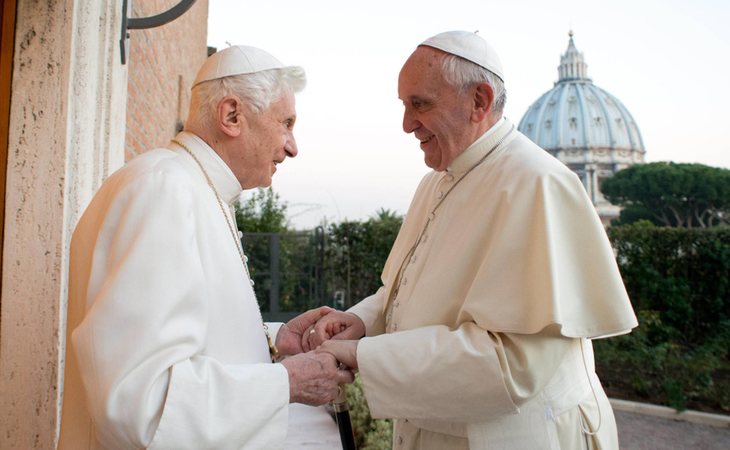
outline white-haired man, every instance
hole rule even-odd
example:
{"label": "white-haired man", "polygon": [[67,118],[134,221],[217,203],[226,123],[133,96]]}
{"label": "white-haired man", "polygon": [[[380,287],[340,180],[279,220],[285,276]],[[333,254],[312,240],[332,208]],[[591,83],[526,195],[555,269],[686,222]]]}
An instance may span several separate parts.
{"label": "white-haired man", "polygon": [[383,288],[348,311],[324,316],[304,337],[304,348],[313,348],[328,338],[361,340],[326,340],[321,347],[352,368],[358,368],[372,416],[394,418],[394,449],[617,449],[616,421],[595,372],[591,339],[629,332],[637,324],[603,228],[577,176],[517,131],[501,113],[505,103],[504,74],[497,54],[478,34],[466,32],[446,32],[425,40],[408,59],[400,72],[398,92],[405,108],[402,128],[417,137],[431,171],[421,182],[383,270]]}
{"label": "white-haired man", "polygon": [[[298,154],[293,129],[296,118],[294,96],[306,83],[303,69],[284,65],[271,55],[254,47],[234,46],[210,56],[199,71],[192,89],[190,113],[185,128],[167,147],[144,152],[110,177],[97,193],[75,229],[71,249],[67,352],[60,449],[116,448],[202,449],[281,448],[286,436],[289,402],[320,405],[335,399],[339,384],[351,381],[352,373],[338,369],[334,356],[312,353],[301,354],[302,331],[330,310],[326,308],[311,311],[285,324],[267,326],[262,322],[231,207],[243,189],[269,185],[277,164]],[[295,355],[276,363],[271,363],[280,355]]]}

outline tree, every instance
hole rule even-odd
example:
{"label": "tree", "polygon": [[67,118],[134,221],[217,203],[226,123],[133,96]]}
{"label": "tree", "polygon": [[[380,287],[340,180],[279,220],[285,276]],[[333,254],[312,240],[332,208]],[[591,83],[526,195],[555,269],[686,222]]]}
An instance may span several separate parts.
{"label": "tree", "polygon": [[391,211],[381,208],[374,216],[363,222],[349,221],[333,224],[328,227],[328,242],[326,254],[326,262],[330,276],[329,280],[333,291],[342,291],[346,295],[343,306],[348,307],[369,295],[373,294],[382,284],[380,277],[385,262],[402,223],[402,217]]}
{"label": "tree", "polygon": [[601,190],[610,203],[624,207],[616,224],[625,224],[645,219],[662,226],[693,228],[697,227],[704,228],[730,223],[730,170],[698,164],[663,162],[636,165],[620,171],[602,183]]}
{"label": "tree", "polygon": [[282,202],[278,194],[270,187],[265,189],[258,189],[250,198],[245,201],[241,202],[237,210],[236,217],[239,229],[246,233],[280,233],[288,230],[287,210],[288,206],[286,202]]}

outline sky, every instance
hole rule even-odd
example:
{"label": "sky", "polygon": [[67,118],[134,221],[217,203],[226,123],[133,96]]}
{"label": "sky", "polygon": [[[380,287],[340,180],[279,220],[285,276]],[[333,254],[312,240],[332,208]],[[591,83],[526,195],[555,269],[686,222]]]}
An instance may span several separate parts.
{"label": "sky", "polygon": [[573,30],[575,45],[584,55],[592,82],[620,99],[637,122],[645,145],[647,161],[695,162],[730,169],[730,0],[521,0],[506,1],[438,0],[372,0],[359,2],[338,0],[279,0],[275,2],[246,0],[209,0],[208,45],[221,49],[230,44],[252,45],[268,51],[287,64],[305,67],[309,84],[295,99],[298,117],[295,132],[300,155],[279,165],[272,187],[287,204],[291,226],[301,230],[325,223],[367,219],[383,208],[404,215],[421,177],[429,171],[415,137],[401,130],[403,106],[397,96],[397,76],[404,62],[421,41],[444,30],[478,31],[500,54],[505,72],[507,99],[504,115],[516,125],[532,103],[555,84],[561,54],[567,49],[569,30]]}

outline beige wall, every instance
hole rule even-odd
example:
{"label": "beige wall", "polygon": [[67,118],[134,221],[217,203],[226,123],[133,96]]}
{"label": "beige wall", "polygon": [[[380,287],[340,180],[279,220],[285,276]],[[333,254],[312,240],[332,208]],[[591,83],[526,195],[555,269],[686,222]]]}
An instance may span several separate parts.
{"label": "beige wall", "polygon": [[[190,50],[176,38],[142,31],[131,31],[131,62],[121,66],[119,45],[122,0],[17,0],[17,9],[9,127],[5,216],[0,326],[0,449],[54,449],[58,431],[65,345],[68,253],[71,233],[81,213],[103,180],[123,163],[127,97],[127,72],[146,65],[147,74],[171,75],[172,86],[159,79],[137,84],[150,89],[144,93],[148,103],[134,102],[134,107],[154,114],[157,107],[168,140],[174,130],[174,121],[182,107],[177,104],[177,76],[191,77],[187,66],[194,61],[175,58],[162,67],[167,56],[186,53],[205,56],[205,26],[194,33],[202,49]],[[141,0],[146,10],[135,9],[134,17],[152,9],[155,14],[175,4],[178,0],[156,1]],[[197,21],[207,22],[207,0],[199,0],[187,14],[197,12]],[[150,53],[146,63],[136,60],[144,34]],[[163,143],[157,131],[152,130],[148,142]],[[151,101],[163,91],[166,97],[156,103]]]}
{"label": "beige wall", "polygon": [[58,424],[67,280],[66,269],[70,233],[82,208],[108,171],[121,164],[126,82],[126,70],[118,64],[119,52],[113,42],[118,39],[121,0],[71,0],[39,1],[18,0],[9,129],[5,215],[5,243],[3,251],[2,311],[0,333],[0,449],[53,449]]}

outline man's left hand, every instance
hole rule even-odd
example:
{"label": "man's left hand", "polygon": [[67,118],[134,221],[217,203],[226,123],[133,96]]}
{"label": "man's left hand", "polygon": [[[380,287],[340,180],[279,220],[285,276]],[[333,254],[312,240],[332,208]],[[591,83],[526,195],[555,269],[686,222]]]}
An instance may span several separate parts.
{"label": "man's left hand", "polygon": [[282,356],[298,354],[304,351],[302,348],[302,336],[305,331],[311,327],[322,317],[333,311],[335,309],[325,306],[310,310],[296,317],[285,324],[280,328],[276,338],[276,346]]}

